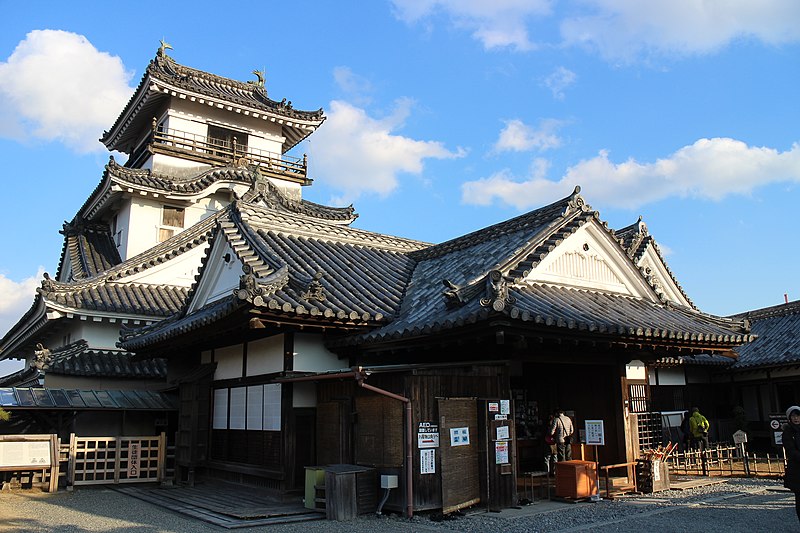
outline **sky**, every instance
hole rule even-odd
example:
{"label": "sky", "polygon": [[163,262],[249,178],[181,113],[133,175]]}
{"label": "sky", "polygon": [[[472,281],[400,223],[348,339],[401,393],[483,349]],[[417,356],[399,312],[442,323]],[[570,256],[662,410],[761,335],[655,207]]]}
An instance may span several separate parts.
{"label": "sky", "polygon": [[308,154],[313,185],[304,189],[304,199],[333,206],[353,205],[360,216],[355,227],[435,243],[505,220],[567,196],[579,184],[584,198],[613,229],[627,226],[642,216],[682,288],[702,311],[723,316],[800,299],[797,265],[800,260],[795,212],[800,193],[800,3],[795,0],[574,0],[380,0],[219,2],[91,2],[0,2],[0,147],[6,203],[0,214],[0,336],[30,307],[44,272],[56,273],[63,241],[59,231],[97,185],[110,155],[98,139],[115,121],[163,39],[174,48],[168,53],[180,64],[238,80],[254,80],[252,70],[264,70],[269,97],[291,100],[295,109],[324,110],[327,119],[320,129],[289,154]]}

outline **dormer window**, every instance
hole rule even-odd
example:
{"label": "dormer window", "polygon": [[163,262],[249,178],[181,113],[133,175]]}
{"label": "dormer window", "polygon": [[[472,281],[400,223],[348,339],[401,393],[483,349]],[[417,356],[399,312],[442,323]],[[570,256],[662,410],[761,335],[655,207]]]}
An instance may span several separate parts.
{"label": "dormer window", "polygon": [[162,206],[162,222],[159,228],[159,242],[163,242],[182,230],[184,228],[185,218],[185,209],[171,206]]}
{"label": "dormer window", "polygon": [[234,147],[237,154],[241,154],[247,152],[247,135],[248,134],[213,125],[209,125],[208,130],[208,141],[211,152],[215,155],[226,157],[231,157],[234,153]]}

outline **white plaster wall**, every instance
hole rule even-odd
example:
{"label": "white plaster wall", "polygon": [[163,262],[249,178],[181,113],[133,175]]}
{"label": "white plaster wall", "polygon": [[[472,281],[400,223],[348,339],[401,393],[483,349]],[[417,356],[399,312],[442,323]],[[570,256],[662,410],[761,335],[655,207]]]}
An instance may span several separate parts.
{"label": "white plaster wall", "polygon": [[626,365],[626,376],[628,379],[639,380],[645,380],[646,376],[646,368],[643,362],[639,360],[634,360]]}
{"label": "white plaster wall", "polygon": [[316,407],[317,403],[316,390],[316,384],[312,382],[298,382],[293,384],[293,407],[301,408],[302,407]]}
{"label": "white plaster wall", "polygon": [[161,223],[162,212],[160,203],[153,200],[139,197],[136,197],[131,199],[130,209],[131,207],[126,257],[130,258],[149,249],[158,243],[158,229]]}
{"label": "white plaster wall", "polygon": [[315,372],[342,369],[346,362],[340,359],[332,352],[326,349],[322,342],[322,338],[320,335],[299,333],[295,335],[294,352],[294,370],[299,371],[311,371]]}
{"label": "white plaster wall", "polygon": [[71,338],[70,342],[74,342],[81,339],[85,339],[92,348],[101,349],[118,349],[115,344],[119,339],[121,326],[120,322],[111,323],[107,321],[103,321],[95,322],[90,319],[86,320],[77,319],[72,321],[73,326],[70,333]]}
{"label": "white plaster wall", "polygon": [[133,283],[174,285],[188,288],[194,283],[196,274],[198,273],[202,258],[209,244],[205,243],[190,250],[163,263],[110,283],[128,284]]}
{"label": "white plaster wall", "polygon": [[[206,265],[202,278],[196,290],[195,295],[189,309],[189,313],[209,303],[231,294],[232,290],[238,286],[242,272],[242,263],[236,255],[223,234],[218,234],[214,240],[213,248],[209,253],[209,260]],[[227,253],[231,257],[227,263],[223,258]]]}
{"label": "white plaster wall", "polygon": [[131,209],[130,200],[126,200],[117,214],[117,231],[121,232],[120,237],[120,242],[117,248],[123,261],[130,257],[128,251],[130,227]]}
{"label": "white plaster wall", "polygon": [[658,385],[686,385],[684,370],[681,366],[674,368],[658,368]]}
{"label": "white plaster wall", "polygon": [[239,344],[237,345],[219,348],[214,351],[214,360],[218,363],[214,375],[214,380],[230,379],[243,377],[243,345]]}
{"label": "white plaster wall", "polygon": [[283,371],[283,354],[284,336],[281,334],[248,343],[247,376],[254,376]]}

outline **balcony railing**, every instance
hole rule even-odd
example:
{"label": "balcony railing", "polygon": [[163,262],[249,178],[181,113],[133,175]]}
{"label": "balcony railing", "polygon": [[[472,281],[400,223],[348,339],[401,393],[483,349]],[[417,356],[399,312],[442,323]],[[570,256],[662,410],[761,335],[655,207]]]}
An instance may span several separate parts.
{"label": "balcony railing", "polygon": [[255,165],[261,173],[305,184],[311,183],[307,175],[307,159],[305,155],[301,158],[288,156],[251,147],[244,143],[238,142],[235,136],[230,141],[212,138],[178,130],[163,128],[154,128],[148,141],[143,144],[143,150],[131,157],[131,161],[135,162],[144,157],[146,152],[161,153],[209,164],[215,166],[244,166]]}

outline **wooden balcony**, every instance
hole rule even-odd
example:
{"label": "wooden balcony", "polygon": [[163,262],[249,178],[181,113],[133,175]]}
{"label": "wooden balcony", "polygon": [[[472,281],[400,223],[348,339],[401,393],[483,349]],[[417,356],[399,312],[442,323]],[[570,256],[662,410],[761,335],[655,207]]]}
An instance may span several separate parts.
{"label": "wooden balcony", "polygon": [[139,150],[132,154],[129,165],[134,166],[141,163],[151,154],[162,154],[216,166],[237,166],[244,167],[255,166],[261,174],[306,185],[311,183],[307,173],[307,159],[305,155],[301,158],[293,157],[248,147],[246,143],[238,142],[235,136],[230,141],[207,137],[172,129],[154,128]]}

